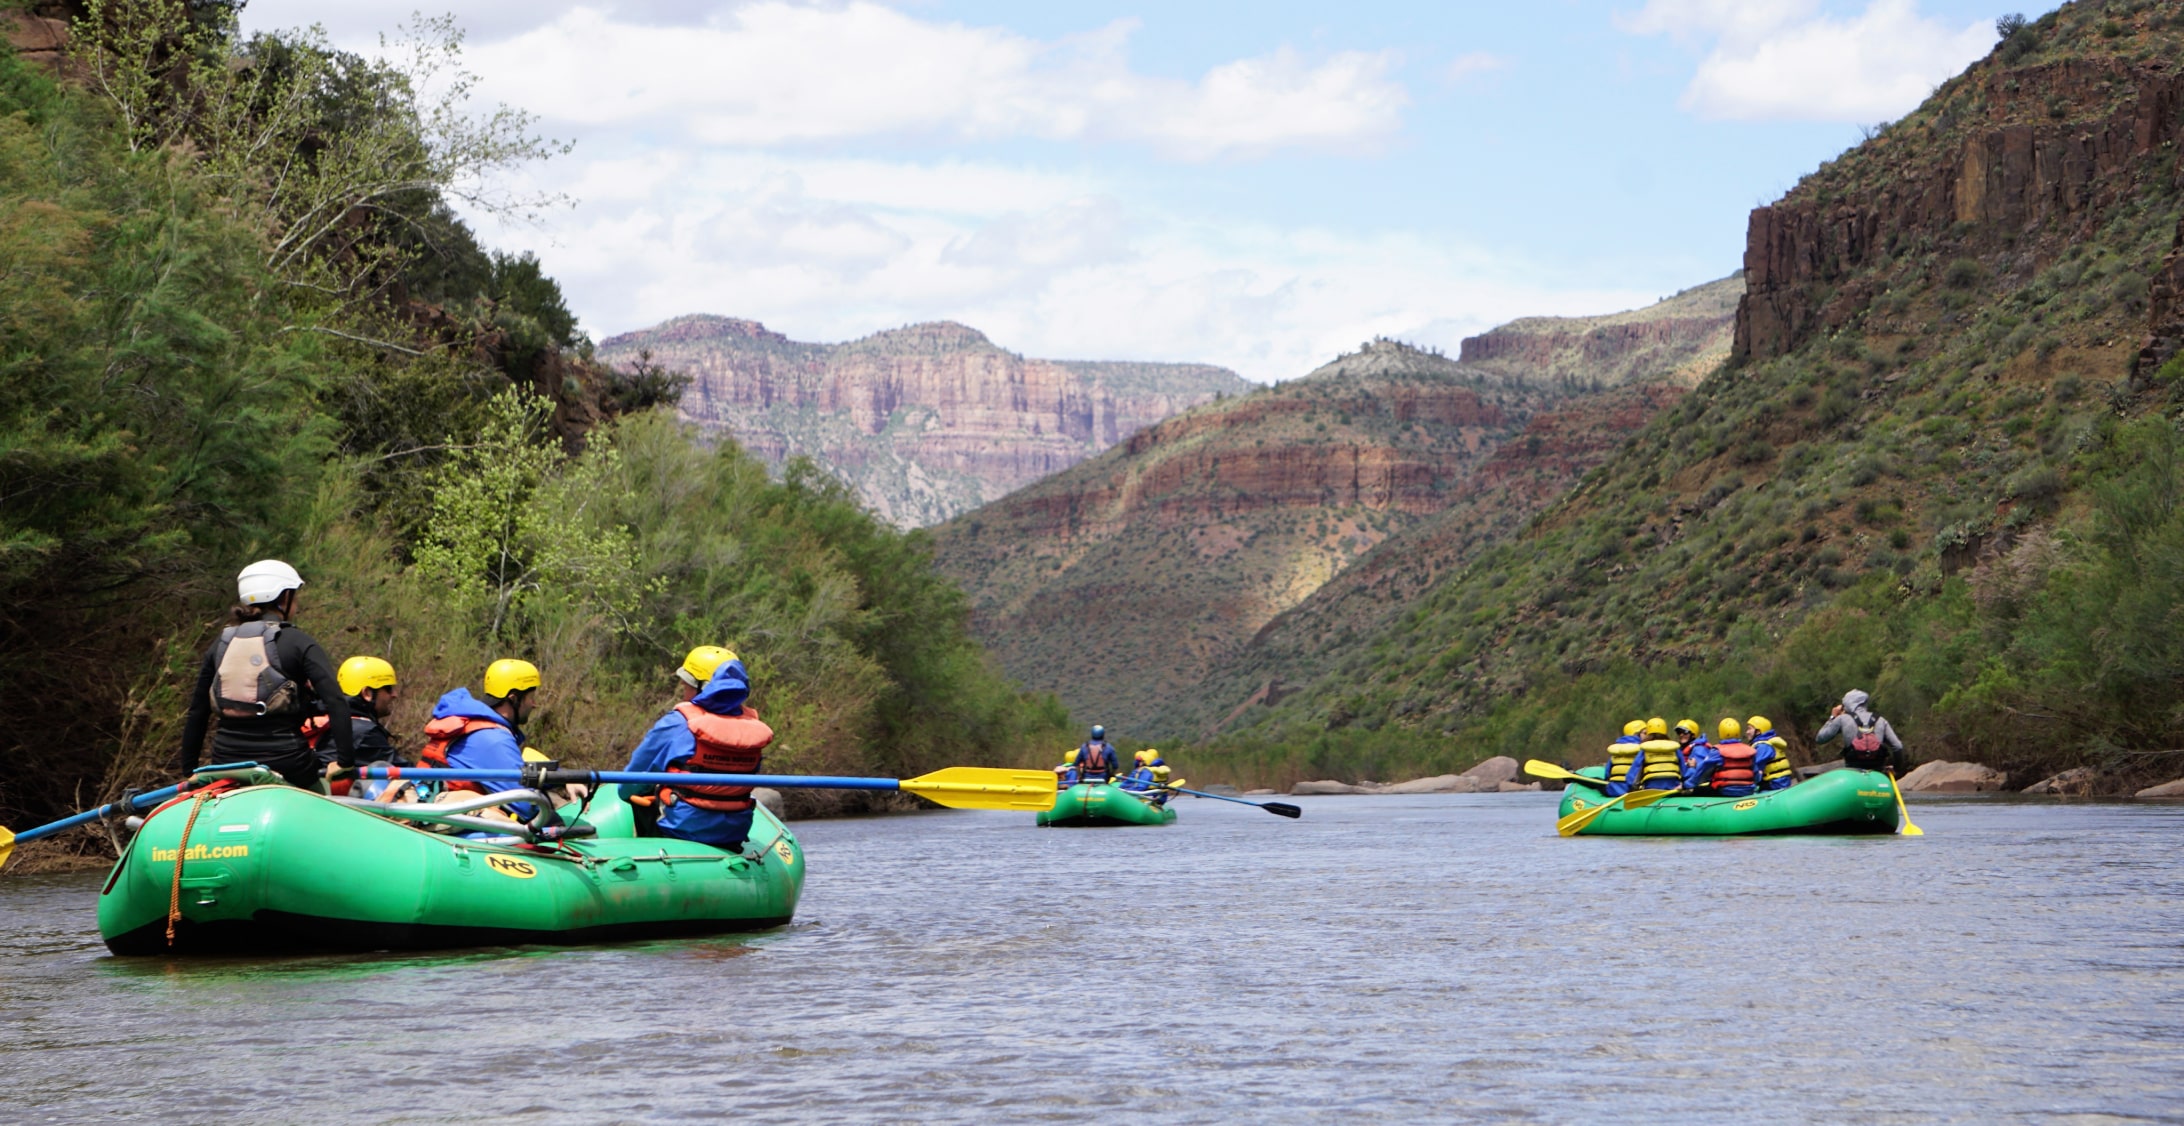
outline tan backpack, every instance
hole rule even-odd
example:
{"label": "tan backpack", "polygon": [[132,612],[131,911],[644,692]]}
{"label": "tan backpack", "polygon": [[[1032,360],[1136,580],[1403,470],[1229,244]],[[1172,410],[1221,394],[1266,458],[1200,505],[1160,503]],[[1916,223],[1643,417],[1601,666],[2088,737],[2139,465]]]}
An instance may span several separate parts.
{"label": "tan backpack", "polygon": [[223,631],[214,656],[215,678],[210,693],[212,706],[223,718],[298,715],[302,712],[300,687],[279,666],[276,650],[278,635],[286,623],[259,621],[229,627]]}

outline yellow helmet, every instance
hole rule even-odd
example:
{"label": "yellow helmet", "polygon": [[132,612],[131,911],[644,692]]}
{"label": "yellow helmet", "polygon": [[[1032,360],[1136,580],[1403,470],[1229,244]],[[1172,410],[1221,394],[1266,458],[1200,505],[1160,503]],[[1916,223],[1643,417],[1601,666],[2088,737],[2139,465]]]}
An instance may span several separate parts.
{"label": "yellow helmet", "polygon": [[1746,720],[1746,727],[1755,734],[1774,730],[1772,722],[1765,717],[1755,715]]}
{"label": "yellow helmet", "polygon": [[1637,735],[1643,732],[1646,726],[1646,720],[1633,720],[1626,723],[1623,728],[1623,734],[1627,736]]}
{"label": "yellow helmet", "polygon": [[1075,764],[1079,759],[1080,749],[1073,748],[1066,752],[1063,760],[1065,764]]}
{"label": "yellow helmet", "polygon": [[485,672],[483,686],[486,696],[494,698],[504,698],[516,692],[537,689],[541,682],[539,671],[533,664],[519,659],[503,658],[492,663]]}
{"label": "yellow helmet", "polygon": [[1669,727],[1664,717],[1653,717],[1645,722],[1644,730],[1646,734],[1664,736],[1668,735]]}
{"label": "yellow helmet", "polygon": [[1676,725],[1677,732],[1687,732],[1692,735],[1697,736],[1700,732],[1700,726],[1693,720],[1688,718],[1679,721]]}
{"label": "yellow helmet", "polygon": [[695,688],[703,686],[721,666],[738,658],[734,652],[724,647],[709,645],[702,645],[690,650],[676,675],[685,683]]}
{"label": "yellow helmet", "polygon": [[382,688],[396,685],[397,679],[393,666],[383,659],[374,656],[358,655],[347,658],[339,668],[336,678],[343,695],[354,697],[369,688]]}
{"label": "yellow helmet", "polygon": [[1157,750],[1147,749],[1138,751],[1134,755],[1134,761],[1141,764],[1149,763],[1153,759],[1157,757]]}
{"label": "yellow helmet", "polygon": [[1717,725],[1718,738],[1725,740],[1731,740],[1740,738],[1743,732],[1742,725],[1735,718],[1722,718]]}

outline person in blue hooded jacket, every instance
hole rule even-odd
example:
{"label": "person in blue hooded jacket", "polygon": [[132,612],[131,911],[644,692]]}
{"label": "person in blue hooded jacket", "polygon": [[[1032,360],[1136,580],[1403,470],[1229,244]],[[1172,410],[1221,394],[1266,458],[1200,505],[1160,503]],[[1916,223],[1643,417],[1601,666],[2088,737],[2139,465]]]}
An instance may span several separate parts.
{"label": "person in blue hooded jacket", "polygon": [[[533,711],[534,696],[542,681],[536,667],[527,661],[505,658],[489,665],[483,683],[485,699],[472,696],[466,687],[457,687],[436,700],[432,720],[425,725],[426,744],[420,754],[420,766],[435,768],[514,770],[522,768],[524,739],[520,726]],[[444,791],[499,792],[522,787],[519,781],[455,781],[444,784]],[[529,819],[535,810],[527,803],[515,803],[506,808],[518,818]]]}
{"label": "person in blue hooded jacket", "polygon": [[[632,754],[626,769],[635,772],[751,774],[759,771],[773,732],[746,703],[751,688],[746,668],[733,652],[719,646],[702,646],[692,650],[677,673],[679,702],[649,729]],[[634,802],[656,801],[656,834],[732,850],[741,848],[750,831],[755,803],[750,786],[668,784],[655,787],[622,787],[622,794]]]}

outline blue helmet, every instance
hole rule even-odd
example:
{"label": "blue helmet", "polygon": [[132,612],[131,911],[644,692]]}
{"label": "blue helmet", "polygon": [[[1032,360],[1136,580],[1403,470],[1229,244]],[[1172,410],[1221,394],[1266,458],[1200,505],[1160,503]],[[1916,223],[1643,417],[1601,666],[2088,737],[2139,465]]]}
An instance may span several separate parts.
{"label": "blue helmet", "polygon": [[1090,732],[1090,737],[1095,740],[1102,740],[1105,736],[1105,730],[1103,725],[1092,725]]}

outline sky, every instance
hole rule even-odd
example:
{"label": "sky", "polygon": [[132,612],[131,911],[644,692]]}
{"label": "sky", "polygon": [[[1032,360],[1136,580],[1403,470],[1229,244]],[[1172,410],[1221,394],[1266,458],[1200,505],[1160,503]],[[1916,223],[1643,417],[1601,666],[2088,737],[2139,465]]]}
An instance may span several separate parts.
{"label": "sky", "polygon": [[[799,340],[839,341],[918,321],[956,319],[1027,356],[1217,362],[1260,382],[1296,376],[1378,335],[1455,352],[1461,338],[1520,316],[1617,312],[1726,275],[1740,267],[1747,215],[1993,47],[1999,6],[1979,0],[1531,0],[1527,2],[1211,0],[749,0],[481,0],[455,8],[479,114],[501,103],[534,113],[539,134],[572,143],[569,153],[506,174],[507,191],[570,197],[530,219],[470,212],[489,246],[537,254],[595,340],[691,312],[751,318]],[[373,54],[412,17],[418,0],[249,0],[246,31],[321,26],[337,47]]]}

